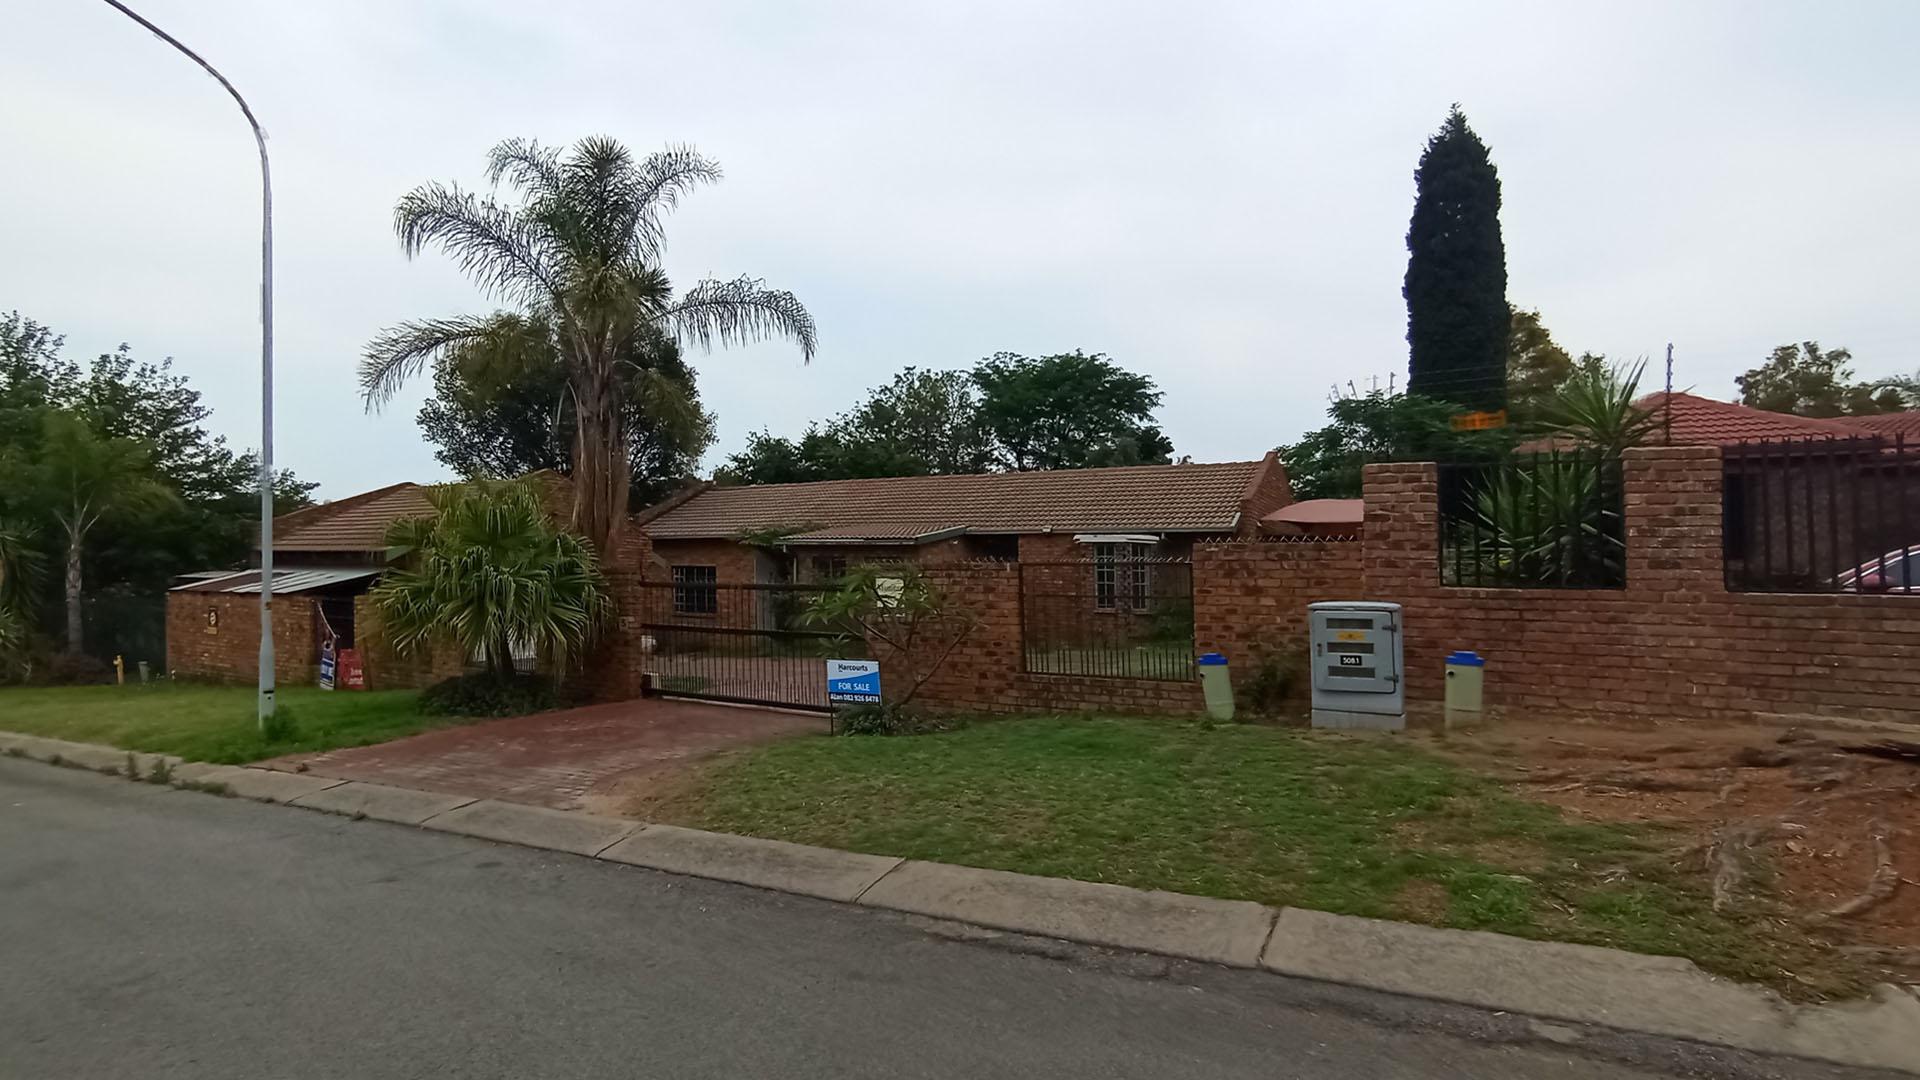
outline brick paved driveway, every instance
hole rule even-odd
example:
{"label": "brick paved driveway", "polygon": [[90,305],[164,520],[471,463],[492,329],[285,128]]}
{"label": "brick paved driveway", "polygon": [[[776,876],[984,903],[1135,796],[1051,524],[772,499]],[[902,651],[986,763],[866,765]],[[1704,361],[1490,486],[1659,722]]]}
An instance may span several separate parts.
{"label": "brick paved driveway", "polygon": [[568,809],[580,808],[591,795],[609,791],[617,781],[625,792],[644,785],[648,773],[666,773],[676,765],[726,750],[786,736],[825,732],[826,717],[649,698],[448,727],[373,746],[287,756],[264,764],[277,769],[294,770],[303,764],[312,774]]}

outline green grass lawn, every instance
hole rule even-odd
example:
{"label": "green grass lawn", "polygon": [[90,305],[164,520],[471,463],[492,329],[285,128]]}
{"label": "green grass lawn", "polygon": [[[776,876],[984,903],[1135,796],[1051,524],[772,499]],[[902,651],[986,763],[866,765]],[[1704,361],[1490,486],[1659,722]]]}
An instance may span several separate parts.
{"label": "green grass lawn", "polygon": [[1800,992],[1850,992],[1860,988],[1848,972],[1823,964],[1800,935],[1711,913],[1703,884],[1675,870],[1674,838],[1649,829],[1577,823],[1399,739],[1342,737],[1258,726],[1207,727],[1195,722],[1071,718],[994,721],[931,736],[787,739],[716,760],[646,813],[654,820],[858,851],[1433,924],[1687,956],[1716,971]]}
{"label": "green grass lawn", "polygon": [[462,721],[420,712],[414,691],[329,692],[311,688],[285,688],[277,694],[279,708],[293,718],[293,737],[276,743],[263,740],[256,725],[254,688],[162,683],[148,686],[104,686],[0,689],[0,730],[116,746],[132,750],[174,754],[189,760],[239,764],[291,753],[371,744]]}

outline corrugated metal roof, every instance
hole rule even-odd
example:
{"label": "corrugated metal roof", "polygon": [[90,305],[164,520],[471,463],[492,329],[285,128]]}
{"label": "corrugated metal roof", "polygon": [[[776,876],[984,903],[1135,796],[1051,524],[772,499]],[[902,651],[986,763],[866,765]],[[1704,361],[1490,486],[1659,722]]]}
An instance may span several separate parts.
{"label": "corrugated metal roof", "polygon": [[1238,524],[1243,502],[1263,463],[1243,462],[844,480],[805,483],[711,488],[659,513],[643,526],[656,539],[729,538],[745,530],[798,525],[817,526],[810,535],[887,528],[898,538],[960,528],[972,533],[1075,532],[1232,532]]}
{"label": "corrugated metal roof", "polygon": [[[298,593],[377,576],[385,569],[377,567],[349,567],[345,568],[302,568],[274,571],[274,591],[276,595]],[[261,572],[257,569],[237,572],[172,588],[174,592],[257,594],[261,591]]]}

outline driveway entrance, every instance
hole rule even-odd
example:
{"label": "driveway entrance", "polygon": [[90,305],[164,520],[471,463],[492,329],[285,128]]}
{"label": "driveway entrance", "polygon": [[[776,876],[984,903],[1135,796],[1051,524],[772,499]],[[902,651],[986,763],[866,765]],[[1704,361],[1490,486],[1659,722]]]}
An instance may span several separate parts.
{"label": "driveway entrance", "polygon": [[825,732],[825,718],[759,709],[648,699],[598,705],[450,727],[377,745],[282,757],[264,764],[291,772],[303,765],[311,774],[567,809],[579,809],[589,796],[619,781],[625,791],[643,784],[646,775],[726,750],[788,736]]}

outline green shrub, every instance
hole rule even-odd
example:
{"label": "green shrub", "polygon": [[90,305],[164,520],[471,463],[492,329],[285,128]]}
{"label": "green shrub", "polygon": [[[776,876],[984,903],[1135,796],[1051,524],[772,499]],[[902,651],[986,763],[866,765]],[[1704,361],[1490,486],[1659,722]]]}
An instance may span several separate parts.
{"label": "green shrub", "polygon": [[261,736],[266,743],[280,743],[293,741],[297,736],[299,731],[295,716],[285,703],[276,702],[273,714],[265,719],[261,727]]}
{"label": "green shrub", "polygon": [[535,675],[514,673],[504,675],[482,672],[448,679],[429,687],[421,693],[420,704],[423,711],[434,714],[475,717],[509,717],[551,710],[562,705],[561,695],[552,679]]}
{"label": "green shrub", "polygon": [[877,735],[886,736],[922,734],[945,730],[951,726],[939,718],[894,704],[864,704],[843,707],[834,713],[834,732],[840,735]]}
{"label": "green shrub", "polygon": [[108,661],[88,655],[60,652],[54,654],[40,672],[40,681],[47,685],[62,686],[94,685],[110,683],[114,677],[113,667]]}
{"label": "green shrub", "polygon": [[1279,654],[1265,656],[1241,688],[1241,703],[1248,712],[1255,715],[1272,715],[1282,712],[1294,698],[1300,686],[1305,669],[1298,650],[1290,649]]}

